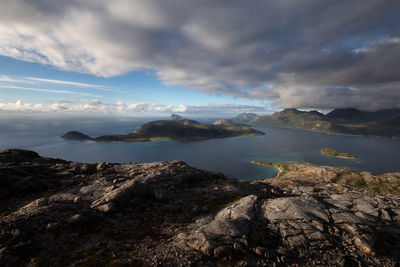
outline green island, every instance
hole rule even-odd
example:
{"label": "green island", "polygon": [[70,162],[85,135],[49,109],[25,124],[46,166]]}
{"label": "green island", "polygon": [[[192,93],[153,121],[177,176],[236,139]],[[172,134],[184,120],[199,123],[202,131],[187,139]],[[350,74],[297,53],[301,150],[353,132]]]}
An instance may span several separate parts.
{"label": "green island", "polygon": [[218,120],[213,124],[204,124],[196,121],[183,118],[177,115],[172,115],[170,120],[160,120],[149,122],[144,124],[136,131],[131,133],[125,134],[105,135],[97,137],[92,137],[77,131],[70,131],[61,137],[65,139],[76,140],[85,140],[109,142],[113,141],[126,142],[141,142],[167,140],[184,141],[191,141],[240,136],[259,136],[265,134],[246,125],[239,124],[222,120]]}
{"label": "green island", "polygon": [[358,157],[356,156],[345,152],[341,152],[337,150],[332,148],[326,147],[327,148],[322,148],[320,151],[322,155],[337,157],[342,158],[351,159],[355,159]]}

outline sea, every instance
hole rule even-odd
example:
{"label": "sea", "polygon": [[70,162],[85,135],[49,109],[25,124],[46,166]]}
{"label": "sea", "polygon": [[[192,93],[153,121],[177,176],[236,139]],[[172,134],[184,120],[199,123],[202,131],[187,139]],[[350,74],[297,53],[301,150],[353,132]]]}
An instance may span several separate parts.
{"label": "sea", "polygon": [[[251,164],[251,160],[261,160],[271,162],[285,162],[290,161],[305,162],[317,165],[324,165],[340,167],[348,167],[356,171],[367,171],[376,174],[400,171],[400,139],[331,135],[299,130],[258,127],[254,127],[266,133],[262,136],[235,137],[186,142],[172,141],[138,142],[129,143],[117,142],[104,142],[65,140],[60,137],[70,130],[79,131],[94,137],[100,135],[126,133],[132,132],[139,128],[143,123],[160,118],[89,118],[85,117],[71,118],[29,117],[0,117],[0,149],[18,148],[37,151],[41,156],[59,158],[72,161],[93,163],[98,162],[141,163],[159,161],[181,160],[195,167],[211,171],[223,173],[227,176],[244,180],[253,180],[273,177],[278,172],[275,168]],[[345,159],[321,155],[320,150],[324,147],[329,147],[356,155],[358,159]],[[212,119],[199,119],[204,123],[211,123]]]}

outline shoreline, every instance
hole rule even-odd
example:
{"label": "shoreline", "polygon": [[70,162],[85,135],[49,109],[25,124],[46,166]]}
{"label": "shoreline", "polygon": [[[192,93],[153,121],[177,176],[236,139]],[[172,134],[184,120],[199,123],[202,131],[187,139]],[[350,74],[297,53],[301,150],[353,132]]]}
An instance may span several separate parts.
{"label": "shoreline", "polygon": [[318,131],[314,131],[314,130],[297,128],[287,127],[268,126],[262,125],[255,125],[249,124],[249,126],[253,127],[268,128],[283,129],[296,130],[310,132],[323,134],[339,136],[358,137],[377,138],[382,138],[395,139],[400,139],[400,137],[398,136],[392,136],[378,135],[360,134],[342,133],[334,132]]}
{"label": "shoreline", "polygon": [[252,160],[251,163],[256,165],[265,166],[269,166],[274,168],[278,170],[278,172],[275,176],[268,178],[264,178],[262,179],[267,179],[278,178],[283,172],[283,171],[280,167],[276,166],[275,167],[273,163],[259,161],[257,160]]}
{"label": "shoreline", "polygon": [[350,159],[354,160],[358,158],[347,157],[343,156],[336,156],[324,154],[321,153],[322,155],[327,156],[333,157],[346,159]]}

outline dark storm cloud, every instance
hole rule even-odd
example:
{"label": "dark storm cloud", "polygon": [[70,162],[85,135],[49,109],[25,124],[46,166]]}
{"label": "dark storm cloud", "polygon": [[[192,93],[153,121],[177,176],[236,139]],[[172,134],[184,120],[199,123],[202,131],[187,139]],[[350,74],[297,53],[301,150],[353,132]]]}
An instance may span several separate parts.
{"label": "dark storm cloud", "polygon": [[145,1],[101,0],[97,1],[3,0],[0,4],[0,54],[24,60],[49,64],[62,69],[82,72],[108,77],[125,73],[134,70],[155,70],[156,75],[164,84],[181,86],[211,94],[224,94],[239,97],[271,99],[280,107],[316,108],[356,107],[364,109],[371,109],[400,107],[400,15],[400,1],[390,0],[319,1],[315,0],[249,1]]}

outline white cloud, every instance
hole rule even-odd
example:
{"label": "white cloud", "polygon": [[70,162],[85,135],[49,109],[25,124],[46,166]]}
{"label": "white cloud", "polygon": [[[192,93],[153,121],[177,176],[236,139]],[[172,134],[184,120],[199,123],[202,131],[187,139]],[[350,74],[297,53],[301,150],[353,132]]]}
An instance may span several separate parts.
{"label": "white cloud", "polygon": [[116,89],[108,88],[104,86],[91,84],[76,82],[75,82],[60,80],[47,79],[32,77],[27,77],[27,79],[38,82],[47,83],[60,84],[65,85],[69,85],[77,87],[83,87],[100,90],[102,91],[119,92],[124,92],[124,91]]}
{"label": "white cloud", "polygon": [[43,92],[47,93],[64,94],[78,95],[87,96],[91,96],[100,97],[89,93],[77,92],[65,90],[58,90],[39,88],[23,87],[19,86],[9,85],[0,84],[0,89],[3,88],[18,90],[28,91]]}
{"label": "white cloud", "polygon": [[17,81],[9,77],[4,75],[0,75],[0,82],[8,82],[6,83],[11,82],[17,82]]}
{"label": "white cloud", "polygon": [[41,104],[36,104],[24,103],[20,100],[19,100],[14,103],[0,103],[0,108],[1,110],[12,111],[40,111],[44,110],[44,106]]}
{"label": "white cloud", "polygon": [[47,79],[35,77],[22,77],[14,78],[4,75],[0,75],[0,85],[1,87],[1,83],[12,84],[18,83],[19,84],[26,84],[30,85],[35,84],[41,84],[46,83],[70,86],[76,88],[88,88],[103,91],[115,92],[120,93],[125,93],[126,91],[121,90],[100,85],[84,83],[69,81],[61,80]]}
{"label": "white cloud", "polygon": [[0,82],[3,83],[18,83],[33,84],[33,82],[21,79],[15,79],[5,75],[0,75]]}
{"label": "white cloud", "polygon": [[257,106],[230,104],[219,105],[217,104],[212,104],[200,106],[186,105],[182,104],[174,106],[175,105],[166,105],[154,103],[126,103],[122,101],[118,101],[114,104],[108,104],[97,99],[89,100],[70,99],[72,100],[64,100],[56,103],[48,104],[39,104],[25,103],[19,100],[14,103],[4,103],[0,102],[0,110],[4,112],[17,111],[21,114],[30,114],[34,112],[46,114],[59,114],[82,115],[86,114],[99,115],[114,115],[119,114],[136,116],[143,115],[167,115],[173,113],[180,113],[186,115],[194,115],[201,116],[205,115],[212,116],[228,116],[243,112],[252,112],[265,113],[269,111],[265,107]]}
{"label": "white cloud", "polygon": [[188,107],[182,104],[178,105],[177,107],[173,108],[173,109],[172,111],[177,113],[181,112],[180,113],[186,112],[188,109]]}
{"label": "white cloud", "polygon": [[59,113],[74,113],[78,114],[82,112],[91,113],[105,113],[109,112],[106,105],[102,102],[97,100],[93,100],[89,101],[81,100],[75,102],[69,101],[64,101],[47,105],[43,104],[39,104],[25,103],[21,100],[19,100],[14,103],[4,103],[0,102],[0,110],[5,111],[18,111],[21,113],[30,114],[31,112],[46,113],[52,113],[50,114]]}

